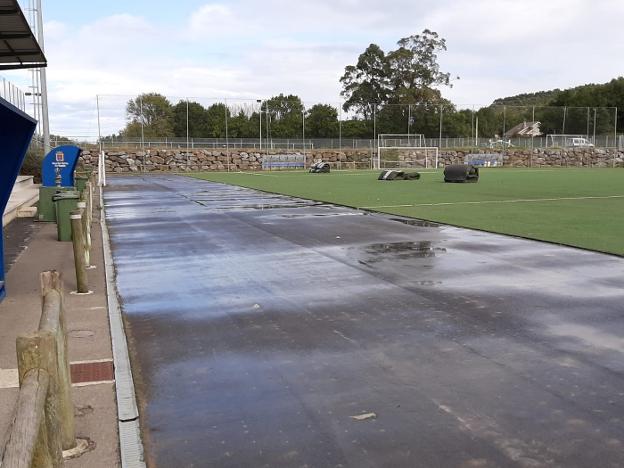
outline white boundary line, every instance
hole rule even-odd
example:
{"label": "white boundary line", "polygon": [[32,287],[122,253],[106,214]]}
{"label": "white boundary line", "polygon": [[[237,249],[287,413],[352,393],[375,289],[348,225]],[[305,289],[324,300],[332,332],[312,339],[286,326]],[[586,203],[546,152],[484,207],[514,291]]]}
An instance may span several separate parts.
{"label": "white boundary line", "polygon": [[451,202],[428,203],[414,204],[390,205],[364,206],[358,208],[365,209],[387,208],[410,207],[441,206],[476,204],[494,204],[517,203],[543,202],[554,201],[566,201],[589,200],[619,199],[624,197],[624,195],[613,195],[609,196],[596,196],[574,197],[547,198],[535,199],[522,199],[500,200],[469,201]]}
{"label": "white boundary line", "polygon": [[72,383],[72,387],[82,387],[95,385],[106,384],[112,384],[116,382],[113,380],[102,380],[100,381],[92,381],[86,382]]}
{"label": "white boundary line", "polygon": [[72,361],[71,360],[70,365],[75,364],[87,364],[96,363],[113,362],[113,358],[101,358],[103,359],[86,360]]}
{"label": "white boundary line", "polygon": [[117,397],[119,438],[122,468],[145,468],[146,466],[139,422],[139,416],[126,338],[120,305],[118,300],[113,261],[110,245],[110,239],[107,228],[102,187],[100,185],[100,221],[102,236],[108,306],[114,366],[116,384],[115,388]]}

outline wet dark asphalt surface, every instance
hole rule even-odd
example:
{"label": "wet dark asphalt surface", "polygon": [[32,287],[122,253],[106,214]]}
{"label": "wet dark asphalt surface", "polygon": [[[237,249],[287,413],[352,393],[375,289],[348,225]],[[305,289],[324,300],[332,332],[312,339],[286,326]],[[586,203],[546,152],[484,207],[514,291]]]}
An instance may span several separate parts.
{"label": "wet dark asphalt surface", "polygon": [[[105,196],[120,295],[131,331],[145,439],[152,467],[461,467],[528,466],[603,467],[624,465],[624,259],[558,246],[444,226],[407,224],[393,218],[176,176],[111,178]],[[359,421],[351,416],[374,412],[377,417]]]}
{"label": "wet dark asphalt surface", "polygon": [[21,254],[27,248],[33,235],[40,227],[32,218],[16,218],[6,226],[3,226],[4,254],[4,270],[6,275]]}

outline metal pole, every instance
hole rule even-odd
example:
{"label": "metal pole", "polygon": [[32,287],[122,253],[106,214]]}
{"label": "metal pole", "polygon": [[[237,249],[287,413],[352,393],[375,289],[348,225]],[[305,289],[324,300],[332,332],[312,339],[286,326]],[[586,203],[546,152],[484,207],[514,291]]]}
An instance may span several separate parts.
{"label": "metal pole", "polygon": [[596,108],[594,108],[594,112],[593,127],[593,143],[595,146],[596,142],[596,128],[597,116],[597,112]]}
{"label": "metal pole", "polygon": [[373,151],[375,148],[375,144],[377,147],[377,159],[378,169],[381,167],[380,162],[380,152],[376,134],[376,104],[373,104]]}
{"label": "metal pole", "polygon": [[506,106],[503,106],[503,134],[501,135],[501,139],[504,140],[506,131]]}
{"label": "metal pole", "polygon": [[259,149],[261,153],[262,147],[262,101],[260,100],[256,100],[259,104]]}
{"label": "metal pole", "polygon": [[306,159],[305,138],[305,107],[303,107],[302,114],[302,136],[303,150],[304,170],[306,166]]}
{"label": "metal pole", "polygon": [[[532,106],[532,123],[534,126],[535,122],[535,106]],[[532,132],[531,137],[531,148],[533,151],[534,147],[534,135]]]}
{"label": "metal pole", "polygon": [[443,117],[443,108],[441,104],[440,107],[440,111],[439,130],[439,136],[438,147],[441,148],[442,141],[442,137]]}
{"label": "metal pole", "polygon": [[224,99],[225,123],[225,127],[226,149],[226,154],[227,172],[231,171],[230,170],[230,156],[229,149],[228,128],[228,116],[227,99]]}
{"label": "metal pole", "polygon": [[475,134],[475,129],[474,124],[475,116],[474,105],[472,106],[471,117],[471,140],[474,138]]}
{"label": "metal pole", "polygon": [[410,129],[411,123],[411,104],[408,104],[408,117],[407,128],[408,142],[408,146],[409,144]]}
{"label": "metal pole", "polygon": [[587,113],[586,126],[586,137],[589,138],[590,117],[590,111],[588,106],[586,109]]}
{"label": "metal pole", "polygon": [[267,160],[268,160],[269,132],[268,116],[269,110],[268,105],[268,101],[265,101],[265,152],[267,156]]}
{"label": "metal pole", "polygon": [[[46,67],[43,67],[39,70],[41,82],[41,92],[42,114],[42,127],[44,143],[44,154],[47,155],[50,150],[50,136],[49,127],[48,104]],[[41,0],[36,0],[38,42],[42,52],[45,52],[43,29],[43,17],[42,13]]]}
{"label": "metal pole", "polygon": [[102,143],[101,132],[100,116],[99,95],[96,95],[97,120],[98,124],[98,136],[99,146],[98,169],[98,186],[105,186],[105,170],[104,155]]}
{"label": "metal pole", "polygon": [[140,111],[141,131],[141,149],[144,150],[144,122],[143,107],[143,103],[142,96],[139,96],[140,104]]}
{"label": "metal pole", "polygon": [[339,149],[342,149],[342,113],[341,107],[339,107],[339,113],[338,117],[339,121]]}
{"label": "metal pole", "polygon": [[189,105],[188,96],[186,99],[186,141],[187,153],[188,155],[189,141]]}
{"label": "metal pole", "polygon": [[[617,150],[617,125],[618,113],[618,109],[619,108],[615,107],[615,113],[614,136],[614,144]],[[615,158],[614,161],[615,163]]]}
{"label": "metal pole", "polygon": [[567,106],[564,106],[563,111],[563,120],[562,131],[562,135],[565,135],[565,128],[566,120]]}

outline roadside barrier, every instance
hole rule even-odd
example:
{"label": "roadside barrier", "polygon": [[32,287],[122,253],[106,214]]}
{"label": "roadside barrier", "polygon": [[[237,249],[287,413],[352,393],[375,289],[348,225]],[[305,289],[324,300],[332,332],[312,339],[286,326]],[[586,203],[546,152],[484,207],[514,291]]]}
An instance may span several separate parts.
{"label": "roadside barrier", "polygon": [[19,380],[20,388],[13,418],[5,440],[1,463],[2,468],[57,468],[63,466],[63,451],[75,448],[77,444],[75,436],[74,411],[70,391],[71,387],[70,372],[67,350],[67,339],[63,303],[63,290],[60,274],[55,271],[41,272],[42,312],[38,332],[19,336],[16,341]]}
{"label": "roadside barrier", "polygon": [[83,218],[88,217],[82,213],[87,210],[78,208],[80,209],[72,211],[70,216],[71,224],[73,250],[76,276],[77,293],[82,294],[89,293],[88,285],[87,264],[87,250],[88,248],[86,238],[83,227]]}

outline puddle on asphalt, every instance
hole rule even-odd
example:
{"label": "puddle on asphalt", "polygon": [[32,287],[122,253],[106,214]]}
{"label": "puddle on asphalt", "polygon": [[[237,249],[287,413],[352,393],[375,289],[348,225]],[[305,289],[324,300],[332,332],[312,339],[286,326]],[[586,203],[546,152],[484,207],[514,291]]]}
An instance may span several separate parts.
{"label": "puddle on asphalt", "polygon": [[345,212],[343,213],[315,213],[293,214],[284,214],[279,216],[282,218],[292,219],[303,218],[329,217],[354,216],[361,216],[365,213],[355,212]]}
{"label": "puddle on asphalt", "polygon": [[256,210],[279,209],[298,208],[310,206],[314,206],[317,204],[302,202],[275,204],[270,203],[264,204],[237,204],[216,206],[212,203],[206,203],[202,200],[195,200],[195,202],[201,205],[206,206],[212,209],[221,210]]}
{"label": "puddle on asphalt", "polygon": [[401,223],[412,226],[423,227],[439,227],[440,225],[436,223],[430,222],[425,220],[417,219],[395,218],[389,218],[393,221],[401,222]]}
{"label": "puddle on asphalt", "polygon": [[428,258],[435,257],[446,252],[446,248],[436,247],[429,241],[421,241],[417,242],[407,242],[379,243],[371,244],[364,247],[364,251],[369,257],[363,260],[367,264],[379,262],[385,260],[389,260],[393,261],[410,259],[415,258]]}

